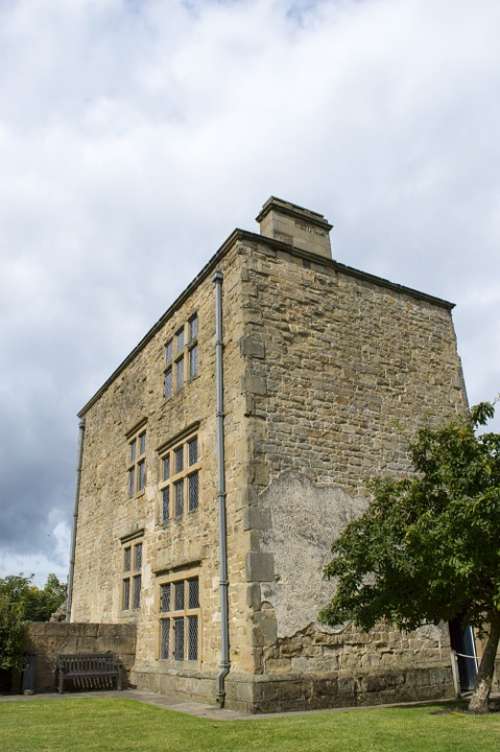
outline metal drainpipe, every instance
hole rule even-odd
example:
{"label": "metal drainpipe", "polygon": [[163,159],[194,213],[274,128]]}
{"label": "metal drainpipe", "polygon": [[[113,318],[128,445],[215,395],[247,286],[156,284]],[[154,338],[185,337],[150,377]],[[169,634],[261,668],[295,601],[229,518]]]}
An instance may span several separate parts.
{"label": "metal drainpipe", "polygon": [[223,369],[223,341],[222,318],[222,291],[223,273],[217,270],[213,278],[215,290],[215,313],[216,335],[215,349],[216,407],[216,437],[217,471],[218,476],[217,491],[219,530],[219,558],[221,625],[221,656],[219,666],[220,670],[217,676],[217,702],[220,707],[224,707],[225,697],[225,679],[230,669],[229,643],[228,600],[228,577],[227,554],[225,469],[224,446],[224,392]]}
{"label": "metal drainpipe", "polygon": [[66,621],[70,622],[71,616],[71,612],[73,589],[73,582],[75,558],[76,539],[78,518],[81,474],[85,428],[85,420],[83,417],[79,424],[78,459],[77,465],[76,484],[72,534],[70,557],[70,565],[68,579],[66,613]]}

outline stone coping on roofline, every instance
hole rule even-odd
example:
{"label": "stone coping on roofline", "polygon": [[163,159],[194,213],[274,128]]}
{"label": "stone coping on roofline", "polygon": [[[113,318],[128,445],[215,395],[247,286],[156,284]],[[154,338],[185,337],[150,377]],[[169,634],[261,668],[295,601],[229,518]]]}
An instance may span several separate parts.
{"label": "stone coping on roofline", "polygon": [[88,410],[100,397],[113,382],[116,378],[159,330],[173,313],[178,309],[197,287],[214,269],[221,259],[232,247],[237,241],[244,240],[254,243],[259,243],[335,270],[339,272],[410,296],[450,310],[454,308],[455,304],[435,296],[398,284],[377,276],[354,268],[337,261],[302,250],[281,241],[256,233],[236,228],[228,237],[198,274],[150,329],[78,413],[78,417],[82,418]]}

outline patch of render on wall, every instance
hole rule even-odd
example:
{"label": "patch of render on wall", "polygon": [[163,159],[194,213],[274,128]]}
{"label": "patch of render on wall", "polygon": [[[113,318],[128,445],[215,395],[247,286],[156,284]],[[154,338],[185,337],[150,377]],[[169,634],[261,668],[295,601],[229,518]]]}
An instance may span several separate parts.
{"label": "patch of render on wall", "polygon": [[274,480],[258,500],[269,513],[272,524],[262,534],[261,551],[273,554],[275,581],[261,584],[261,600],[272,605],[276,617],[278,638],[291,636],[313,623],[322,631],[335,631],[317,623],[318,610],[329,601],[334,585],[323,577],[323,568],[330,558],[331,544],[350,521],[361,514],[368,506],[368,498],[351,496],[339,487],[317,487],[306,475],[287,473]]}

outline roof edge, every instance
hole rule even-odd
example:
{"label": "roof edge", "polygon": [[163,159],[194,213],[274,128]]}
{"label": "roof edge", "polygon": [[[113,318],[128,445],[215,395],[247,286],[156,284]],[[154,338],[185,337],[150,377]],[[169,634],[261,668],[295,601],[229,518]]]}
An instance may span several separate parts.
{"label": "roof edge", "polygon": [[102,395],[118,376],[160,329],[168,319],[182,304],[204,279],[208,276],[223,257],[238,240],[244,240],[261,243],[288,253],[292,255],[336,270],[351,276],[439,306],[451,311],[455,307],[454,303],[390,281],[344,264],[294,247],[284,242],[242,229],[236,228],[227,238],[196,276],[175,300],[111,374],[77,414],[80,419]]}
{"label": "roof edge", "polygon": [[403,293],[450,310],[454,308],[456,304],[436,296],[399,284],[378,276],[355,268],[334,260],[295,247],[276,239],[263,236],[257,233],[253,233],[249,231],[238,229],[239,237],[248,239],[254,242],[262,242],[290,254],[310,261],[325,266],[332,268],[349,275],[378,285],[398,292]]}
{"label": "roof edge", "polygon": [[206,276],[208,276],[216,265],[239,237],[242,231],[235,229],[228,237],[198,274],[180,294],[132,350],[111,374],[97,391],[76,415],[81,418],[88,410],[106,390],[116,378],[161,328],[168,319],[182,304],[196,288]]}

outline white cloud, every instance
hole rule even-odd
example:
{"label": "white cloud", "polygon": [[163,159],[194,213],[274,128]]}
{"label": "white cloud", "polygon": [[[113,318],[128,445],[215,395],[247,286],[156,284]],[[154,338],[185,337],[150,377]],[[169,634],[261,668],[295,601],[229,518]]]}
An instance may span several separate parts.
{"label": "white cloud", "polygon": [[323,212],[334,222],[334,254],[343,262],[456,301],[455,320],[471,401],[493,397],[500,389],[495,353],[499,350],[500,139],[500,51],[497,38],[500,6],[495,0],[418,2],[414,0],[323,0],[318,2],[275,0],[200,2],[40,0],[36,3],[11,2],[0,5],[1,88],[0,123],[0,256],[0,312],[3,321],[0,399],[4,417],[1,438],[7,470],[2,479],[2,501],[9,508],[1,544],[10,556],[39,557],[41,571],[57,560],[48,542],[50,510],[69,521],[72,502],[76,412],[236,225],[247,227],[271,192]]}
{"label": "white cloud", "polygon": [[[45,552],[41,545],[35,553],[28,548],[26,552],[20,544],[17,551],[8,550],[0,548],[0,577],[16,574],[22,574],[27,577],[34,575],[34,583],[41,587],[46,583],[48,574],[53,573],[62,581],[66,583],[68,572],[68,560],[71,532],[67,522],[61,520],[55,524],[51,532],[47,534],[48,539]],[[49,517],[55,516],[49,513]]]}

